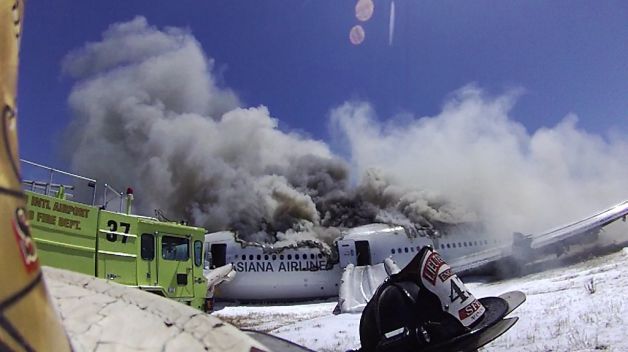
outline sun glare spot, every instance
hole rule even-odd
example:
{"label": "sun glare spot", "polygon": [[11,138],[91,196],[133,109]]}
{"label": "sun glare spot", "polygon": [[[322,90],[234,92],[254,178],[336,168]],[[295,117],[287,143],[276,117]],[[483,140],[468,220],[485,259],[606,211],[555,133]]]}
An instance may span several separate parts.
{"label": "sun glare spot", "polygon": [[355,14],[357,19],[364,22],[364,21],[368,21],[372,16],[374,11],[374,4],[372,0],[359,0],[356,5],[355,8]]}
{"label": "sun glare spot", "polygon": [[355,25],[351,30],[349,36],[349,38],[352,44],[356,45],[360,45],[364,40],[365,36],[365,32],[362,26],[360,25]]}

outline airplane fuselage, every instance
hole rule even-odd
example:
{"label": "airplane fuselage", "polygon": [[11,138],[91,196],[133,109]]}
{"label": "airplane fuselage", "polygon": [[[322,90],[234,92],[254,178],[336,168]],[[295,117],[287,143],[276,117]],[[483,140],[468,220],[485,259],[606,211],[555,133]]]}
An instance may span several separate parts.
{"label": "airplane fuselage", "polygon": [[320,248],[307,246],[275,248],[243,243],[236,240],[234,234],[230,232],[220,232],[206,235],[206,244],[211,257],[210,268],[231,263],[237,273],[232,281],[220,285],[216,293],[216,297],[239,300],[270,300],[289,299],[300,300],[312,298],[328,297],[337,295],[339,280],[342,270],[338,264],[331,261],[328,255],[324,254]]}
{"label": "airplane fuselage", "polygon": [[351,229],[335,242],[337,258],[333,258],[319,247],[306,245],[278,248],[244,243],[235,239],[234,233],[228,232],[220,232],[206,235],[205,241],[211,256],[209,266],[216,267],[231,263],[237,273],[232,281],[221,284],[216,291],[216,297],[227,299],[251,301],[302,300],[337,296],[342,272],[347,265],[368,265],[382,263],[385,258],[391,258],[401,267],[405,266],[423,246],[430,245],[437,249],[445,259],[461,256],[483,249],[497,242],[486,238],[481,239],[476,235],[451,235],[440,237],[431,237],[421,233],[410,233],[402,227],[383,224],[372,224]]}

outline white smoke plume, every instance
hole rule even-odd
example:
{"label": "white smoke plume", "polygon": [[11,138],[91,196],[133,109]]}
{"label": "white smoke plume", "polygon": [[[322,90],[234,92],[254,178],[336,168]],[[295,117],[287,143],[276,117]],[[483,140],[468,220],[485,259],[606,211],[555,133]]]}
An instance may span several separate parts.
{"label": "white smoke plume", "polygon": [[64,71],[76,81],[68,102],[75,118],[68,129],[67,151],[73,171],[111,184],[118,189],[134,187],[138,212],[148,215],[161,208],[170,219],[186,219],[211,231],[232,229],[248,240],[286,244],[313,239],[333,239],[342,229],[377,221],[426,228],[477,221],[485,222],[490,233],[510,235],[514,231],[533,232],[590,214],[625,197],[625,182],[628,177],[628,143],[625,137],[603,138],[578,129],[575,116],[569,116],[556,126],[531,133],[508,116],[517,94],[490,97],[474,86],[468,86],[451,95],[438,116],[396,119],[394,123],[380,123],[368,103],[349,102],[331,111],[332,132],[346,143],[349,162],[337,157],[326,144],[295,133],[282,131],[266,107],[244,107],[234,92],[218,85],[211,60],[189,31],[176,28],[157,29],[140,16],[131,21],[110,26],[98,42],[89,43],[69,54],[63,62]]}
{"label": "white smoke plume", "polygon": [[[402,216],[407,212],[420,214],[413,217],[427,223],[432,215],[436,221],[449,219],[435,217],[426,200],[420,200],[420,209],[410,205],[415,199],[393,190],[381,190],[381,195],[374,193],[363,199],[357,191],[348,188],[349,172],[347,163],[333,155],[326,143],[279,130],[278,123],[264,106],[243,108],[234,92],[218,86],[212,72],[213,61],[204,54],[200,45],[188,31],[175,28],[160,30],[147,24],[146,19],[139,17],[129,22],[115,24],[105,31],[100,41],[88,44],[70,53],[63,62],[64,71],[76,80],[68,102],[75,118],[68,130],[67,146],[73,170],[123,189],[130,185],[135,189],[137,209],[150,216],[154,209],[162,209],[171,219],[184,218],[211,231],[232,229],[249,239],[261,241],[288,241],[292,238],[331,238],[338,235],[340,228],[372,222],[388,208]],[[378,196],[386,196],[387,202],[376,200]],[[395,209],[397,204],[408,209]]]}
{"label": "white smoke plume", "polygon": [[[361,102],[348,102],[332,111],[331,122],[336,134],[348,149],[353,169],[360,174],[376,166],[388,177],[394,177],[396,186],[436,191],[449,209],[447,213],[454,214],[457,219],[473,217],[462,209],[472,210],[492,234],[509,236],[514,231],[535,233],[585,217],[627,198],[626,181],[628,177],[628,139],[624,136],[600,137],[578,128],[576,115],[567,116],[555,126],[530,133],[509,114],[520,93],[512,92],[492,98],[475,85],[469,85],[452,94],[446,102],[441,113],[431,117],[407,117],[386,123],[380,122],[369,104]],[[424,212],[428,218],[434,219],[435,215]],[[406,199],[412,195],[404,192]],[[452,207],[455,203],[463,208]]]}

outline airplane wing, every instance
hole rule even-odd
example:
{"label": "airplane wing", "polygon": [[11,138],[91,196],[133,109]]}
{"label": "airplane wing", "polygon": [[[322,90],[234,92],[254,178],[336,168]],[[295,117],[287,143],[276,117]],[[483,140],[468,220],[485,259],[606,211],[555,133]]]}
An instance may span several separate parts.
{"label": "airplane wing", "polygon": [[628,200],[584,219],[555,229],[536,235],[523,235],[524,240],[529,241],[530,248],[537,249],[552,245],[571,238],[577,238],[580,236],[592,233],[596,233],[603,227],[621,218],[625,220],[628,213]]}
{"label": "airplane wing", "polygon": [[508,257],[512,254],[512,247],[507,245],[503,245],[499,246],[493,247],[467,255],[448,260],[450,266],[458,275],[466,274]]}
{"label": "airplane wing", "polygon": [[628,215],[628,200],[599,212],[584,219],[544,232],[536,234],[528,234],[514,233],[512,245],[504,245],[490,248],[464,256],[449,260],[451,268],[459,274],[465,274],[479,271],[498,261],[525,263],[543,255],[552,254],[560,255],[566,252],[570,245],[589,243],[597,239],[598,232],[605,226],[619,219],[625,219]]}

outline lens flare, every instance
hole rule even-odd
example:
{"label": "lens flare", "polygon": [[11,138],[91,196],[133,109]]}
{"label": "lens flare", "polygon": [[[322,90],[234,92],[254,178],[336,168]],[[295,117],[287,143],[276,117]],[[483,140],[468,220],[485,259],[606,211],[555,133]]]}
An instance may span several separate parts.
{"label": "lens flare", "polygon": [[372,0],[359,0],[356,5],[355,8],[355,14],[357,19],[364,22],[364,21],[368,21],[372,16],[374,11],[374,4]]}
{"label": "lens flare", "polygon": [[394,37],[395,17],[395,4],[393,0],[390,5],[389,29],[389,38],[388,42],[389,46],[392,46]]}
{"label": "lens flare", "polygon": [[362,26],[360,25],[355,25],[351,30],[349,36],[351,43],[355,45],[359,45],[364,41],[365,37],[365,32]]}

